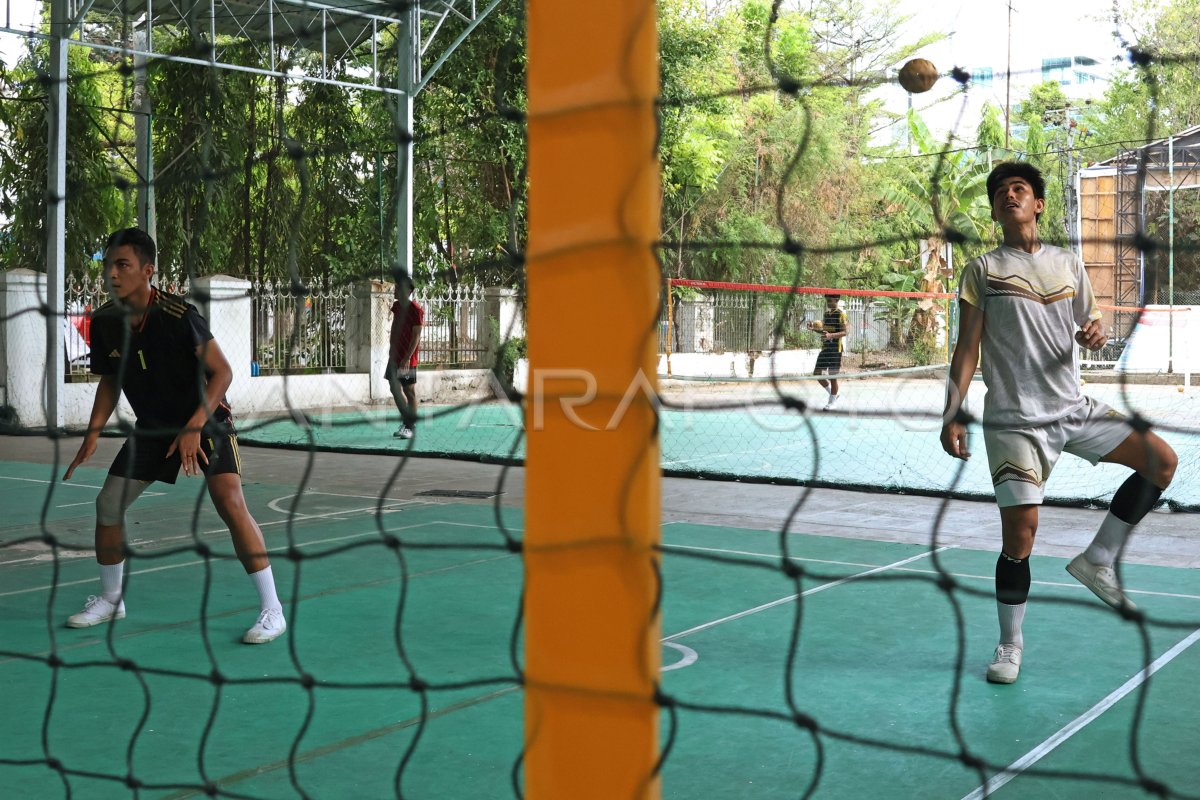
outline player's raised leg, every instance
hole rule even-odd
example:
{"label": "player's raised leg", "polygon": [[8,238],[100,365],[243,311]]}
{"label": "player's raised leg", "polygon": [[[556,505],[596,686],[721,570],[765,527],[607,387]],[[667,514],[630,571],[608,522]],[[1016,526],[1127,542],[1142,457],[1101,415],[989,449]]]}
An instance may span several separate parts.
{"label": "player's raised leg", "polygon": [[1014,683],[1018,678],[1024,646],[1022,628],[1031,581],[1029,561],[1038,525],[1038,506],[1030,504],[1001,507],[1003,547],[996,564],[995,583],[1000,639],[987,673],[987,680],[996,683]]}
{"label": "player's raised leg", "polygon": [[260,612],[255,624],[243,635],[243,642],[250,644],[264,644],[277,638],[287,630],[282,607],[277,594],[272,569],[266,553],[265,540],[257,523],[246,506],[239,473],[229,472],[209,475],[207,479],[208,490],[216,510],[229,529],[235,550],[239,559],[254,585],[260,600]]}
{"label": "player's raised leg", "polygon": [[1154,506],[1172,481],[1178,462],[1177,454],[1166,441],[1151,431],[1136,431],[1131,433],[1115,448],[1101,458],[1104,462],[1121,464],[1135,470],[1117,490],[1095,537],[1086,550],[1074,558],[1067,566],[1067,571],[1106,603],[1115,608],[1135,608],[1121,589],[1114,566],[1134,528]]}

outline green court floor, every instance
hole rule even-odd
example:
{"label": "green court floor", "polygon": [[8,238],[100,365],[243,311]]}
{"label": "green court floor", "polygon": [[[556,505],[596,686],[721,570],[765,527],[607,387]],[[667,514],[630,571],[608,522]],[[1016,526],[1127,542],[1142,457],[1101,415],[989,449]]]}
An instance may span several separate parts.
{"label": "green court floor", "polygon": [[[799,482],[823,486],[991,497],[992,485],[980,430],[973,434],[974,457],[965,464],[944,454],[938,439],[938,420],[844,413],[802,415],[769,406],[720,410],[662,410],[661,462],[665,475]],[[241,424],[240,437],[247,443],[353,452],[435,455],[495,461],[524,459],[523,425],[518,406],[490,403],[456,408],[437,408],[418,427],[418,437],[408,441],[391,436],[399,421],[394,412],[367,410],[312,416],[310,426],[302,428],[289,418]],[[1091,465],[1075,456],[1063,455],[1047,484],[1048,501],[1071,504],[1106,503],[1129,471],[1111,464]],[[1164,502],[1177,510],[1200,510],[1200,432],[1188,430],[1162,432],[1181,457],[1175,480],[1164,495]]]}
{"label": "green court floor", "polygon": [[[201,797],[206,781],[237,797],[510,798],[523,735],[519,633],[514,633],[524,568],[496,527],[496,514],[520,538],[521,512],[487,502],[438,502],[248,483],[247,499],[265,531],[291,626],[285,637],[263,648],[240,645],[239,635],[254,619],[257,603],[196,480],[162,487],[130,511],[131,561],[126,620],[78,632],[61,624],[98,585],[91,547],[90,490],[54,483],[46,465],[0,462],[0,498],[8,512],[0,526],[0,679],[5,687],[0,729],[0,793],[14,797],[66,797],[68,785],[45,761],[62,763],[72,798],[133,797],[123,780],[130,773],[144,785],[138,797]],[[982,797],[980,776],[954,758],[962,749],[994,766],[1016,765],[995,784],[995,797],[1140,798],[1133,755],[1146,775],[1185,796],[1200,791],[1199,749],[1200,591],[1194,570],[1129,565],[1123,573],[1132,596],[1154,622],[1142,629],[1116,615],[1066,575],[1062,558],[1036,558],[1022,677],[1013,686],[989,686],[982,677],[995,642],[992,552],[820,536],[801,519],[789,534],[684,522],[663,525],[663,692],[678,701],[675,727],[663,713],[663,741],[673,741],[663,768],[663,796],[671,798],[793,798],[816,780],[818,798]],[[58,558],[36,543],[41,507],[49,508],[46,527],[61,543]],[[784,544],[803,574],[795,582],[778,567]],[[791,720],[789,690],[797,711],[816,722],[816,735]],[[84,467],[76,482],[98,487],[103,471]],[[210,545],[214,557],[202,558],[195,544]],[[1157,670],[1147,683],[1142,667],[1151,661]],[[399,549],[386,547],[383,535],[398,537]]]}

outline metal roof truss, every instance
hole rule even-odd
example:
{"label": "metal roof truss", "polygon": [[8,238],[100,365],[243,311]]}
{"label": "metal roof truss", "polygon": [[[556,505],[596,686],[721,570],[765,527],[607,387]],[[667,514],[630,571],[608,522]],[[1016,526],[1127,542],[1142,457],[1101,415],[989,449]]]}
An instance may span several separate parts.
{"label": "metal roof truss", "polygon": [[[466,36],[480,24],[502,0],[322,0],[67,0],[68,35],[72,44],[154,60],[168,60],[285,78],[397,94],[410,84],[414,94],[424,87]],[[381,44],[390,41],[385,29],[398,25],[418,28],[413,55],[411,84],[401,76],[380,74]],[[40,30],[15,27],[12,18],[4,18],[0,31],[50,39],[53,35]],[[317,63],[316,75],[300,73],[292,64],[298,54],[307,54]],[[181,52],[175,46],[189,29],[203,48]],[[125,31],[124,40],[113,41],[112,30]],[[256,57],[247,59],[243,50],[248,44]],[[456,38],[447,42],[449,30],[456,30]],[[399,39],[393,31],[390,42]]]}

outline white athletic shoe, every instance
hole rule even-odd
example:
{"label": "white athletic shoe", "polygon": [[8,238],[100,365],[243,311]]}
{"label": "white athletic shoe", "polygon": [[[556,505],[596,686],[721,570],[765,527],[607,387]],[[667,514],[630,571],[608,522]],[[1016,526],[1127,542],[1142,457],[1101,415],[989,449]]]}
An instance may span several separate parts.
{"label": "white athletic shoe", "polygon": [[84,628],[107,622],[112,619],[123,619],[126,615],[123,599],[114,604],[101,596],[90,596],[85,603],[83,610],[69,617],[66,623],[67,627],[76,628]]}
{"label": "white athletic shoe", "polygon": [[828,403],[824,406],[824,410],[830,410],[836,408],[840,400],[840,396],[834,395],[829,398]]}
{"label": "white athletic shoe", "polygon": [[401,425],[393,434],[394,438],[409,439],[413,437],[414,433],[412,429],[405,425]]}
{"label": "white athletic shoe", "polygon": [[1137,608],[1124,594],[1120,586],[1115,570],[1110,567],[1091,564],[1082,553],[1072,559],[1065,568],[1068,572],[1107,604],[1117,609],[1125,606],[1132,610]]}
{"label": "white athletic shoe", "polygon": [[261,612],[254,626],[247,630],[243,637],[242,642],[249,644],[262,644],[270,642],[282,635],[286,630],[287,626],[281,609],[270,608]]}
{"label": "white athletic shoe", "polygon": [[1006,684],[1014,683],[1018,679],[1022,656],[1022,649],[1014,644],[1001,643],[997,647],[992,661],[988,667],[986,677],[988,682]]}

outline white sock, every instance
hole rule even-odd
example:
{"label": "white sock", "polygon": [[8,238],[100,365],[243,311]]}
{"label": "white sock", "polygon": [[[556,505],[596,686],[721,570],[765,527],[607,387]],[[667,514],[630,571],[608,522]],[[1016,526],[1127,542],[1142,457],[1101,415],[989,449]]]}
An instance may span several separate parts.
{"label": "white sock", "polygon": [[261,610],[275,609],[282,610],[282,606],[277,595],[271,566],[264,569],[250,574],[249,576],[254,584],[260,598],[260,604]]}
{"label": "white sock", "polygon": [[1000,629],[1000,643],[1005,644],[1014,644],[1018,647],[1023,647],[1022,624],[1027,604],[1010,605],[997,601],[998,614]]}
{"label": "white sock", "polygon": [[1090,563],[1100,566],[1111,567],[1117,558],[1123,546],[1135,526],[1121,520],[1109,512],[1105,517],[1095,537],[1084,553],[1085,557]]}
{"label": "white sock", "polygon": [[100,573],[102,588],[101,596],[112,603],[116,603],[121,599],[124,561],[111,565],[100,564]]}

